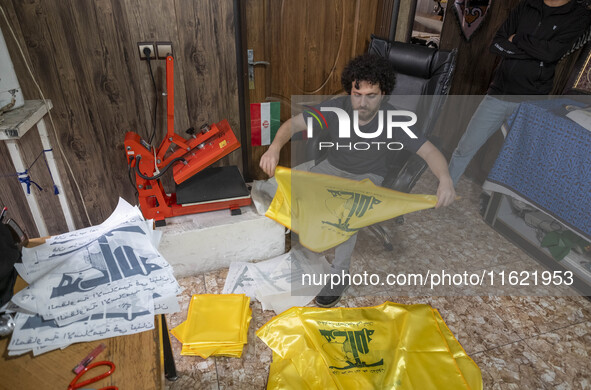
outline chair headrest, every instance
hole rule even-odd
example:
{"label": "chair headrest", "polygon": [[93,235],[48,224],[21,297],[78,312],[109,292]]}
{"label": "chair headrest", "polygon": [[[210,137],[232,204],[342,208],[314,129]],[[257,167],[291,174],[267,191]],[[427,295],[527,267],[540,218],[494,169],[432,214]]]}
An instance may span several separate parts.
{"label": "chair headrest", "polygon": [[412,45],[400,42],[392,42],[390,48],[387,59],[394,65],[397,72],[416,77],[427,79],[431,77],[431,65],[437,49],[419,45]]}
{"label": "chair headrest", "polygon": [[431,77],[431,68],[433,60],[437,52],[436,49],[414,44],[410,44],[402,42],[390,42],[373,37],[368,50],[372,53],[380,55],[388,59],[394,66],[397,72],[411,76],[426,79]]}

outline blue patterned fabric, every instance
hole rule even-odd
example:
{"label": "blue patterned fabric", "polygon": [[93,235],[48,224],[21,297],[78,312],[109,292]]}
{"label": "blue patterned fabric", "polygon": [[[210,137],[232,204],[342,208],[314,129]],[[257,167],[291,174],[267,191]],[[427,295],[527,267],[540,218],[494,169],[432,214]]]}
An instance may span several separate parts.
{"label": "blue patterned fabric", "polygon": [[508,120],[510,131],[487,180],[504,187],[522,197],[574,230],[591,240],[591,132],[562,115],[566,104],[580,104],[568,99],[523,102]]}

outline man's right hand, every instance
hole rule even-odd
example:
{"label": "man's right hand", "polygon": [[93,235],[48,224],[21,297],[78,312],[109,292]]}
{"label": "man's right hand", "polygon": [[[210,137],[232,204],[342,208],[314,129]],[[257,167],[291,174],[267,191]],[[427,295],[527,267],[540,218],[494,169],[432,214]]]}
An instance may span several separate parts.
{"label": "man's right hand", "polygon": [[283,146],[288,143],[292,135],[297,132],[306,130],[307,128],[302,114],[301,113],[284,122],[279,128],[273,141],[266,152],[261,157],[259,165],[262,170],[270,177],[274,176],[276,166],[278,165],[280,155],[280,151]]}
{"label": "man's right hand", "polygon": [[278,149],[272,145],[271,145],[267,151],[261,157],[259,165],[262,170],[270,177],[274,176],[275,169],[278,164],[279,160],[280,153],[280,149]]}

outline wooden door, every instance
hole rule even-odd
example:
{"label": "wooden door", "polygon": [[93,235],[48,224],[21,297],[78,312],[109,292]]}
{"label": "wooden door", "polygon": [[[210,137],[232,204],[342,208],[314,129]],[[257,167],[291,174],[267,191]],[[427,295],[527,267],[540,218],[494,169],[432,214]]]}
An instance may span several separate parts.
{"label": "wooden door", "polygon": [[[291,95],[332,95],[342,93],[340,78],[342,69],[351,58],[366,51],[371,35],[375,30],[379,0],[245,0],[243,4],[244,26],[246,37],[244,50],[253,50],[253,61],[267,61],[269,65],[254,65],[254,80],[246,91],[247,132],[250,136],[249,103],[276,101],[281,102],[281,121],[283,122],[291,116]],[[267,179],[266,175],[258,166],[260,158],[268,146],[250,146],[250,137],[247,141],[248,171],[252,179]],[[280,164],[286,166],[290,166],[290,148],[288,143],[282,150]]]}

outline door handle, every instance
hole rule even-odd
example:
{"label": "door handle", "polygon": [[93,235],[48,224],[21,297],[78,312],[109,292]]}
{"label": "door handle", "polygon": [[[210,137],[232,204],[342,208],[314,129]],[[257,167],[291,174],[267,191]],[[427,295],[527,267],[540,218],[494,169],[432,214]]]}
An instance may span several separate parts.
{"label": "door handle", "polygon": [[248,49],[247,53],[248,67],[248,69],[249,89],[255,89],[254,78],[254,66],[261,65],[266,65],[264,66],[270,65],[270,63],[266,61],[254,61],[254,53],[253,49]]}
{"label": "door handle", "polygon": [[266,61],[258,61],[254,62],[248,62],[248,65],[252,66],[259,65],[270,65],[270,63]]}

